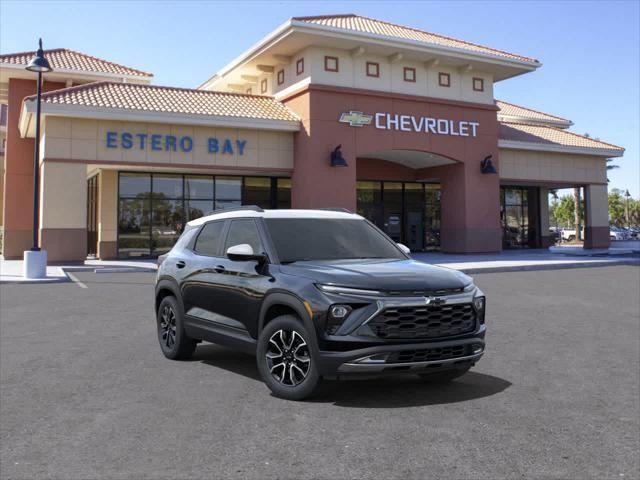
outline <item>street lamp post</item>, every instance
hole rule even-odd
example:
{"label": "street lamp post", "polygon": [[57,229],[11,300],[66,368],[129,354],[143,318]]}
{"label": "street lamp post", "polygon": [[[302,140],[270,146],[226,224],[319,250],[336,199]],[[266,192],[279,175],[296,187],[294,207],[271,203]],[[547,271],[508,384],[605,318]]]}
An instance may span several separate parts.
{"label": "street lamp post", "polygon": [[24,277],[29,278],[46,278],[47,252],[39,247],[39,237],[38,233],[39,227],[39,160],[40,138],[41,106],[42,74],[47,72],[51,72],[52,69],[44,54],[42,47],[42,41],[40,38],[38,50],[26,68],[27,71],[37,72],[37,100],[34,154],[33,197],[33,235],[32,248],[24,253]]}
{"label": "street lamp post", "polygon": [[630,228],[630,224],[629,205],[629,199],[631,195],[630,194],[629,190],[627,189],[624,195],[625,195],[625,219],[627,224],[627,228],[631,229]]}

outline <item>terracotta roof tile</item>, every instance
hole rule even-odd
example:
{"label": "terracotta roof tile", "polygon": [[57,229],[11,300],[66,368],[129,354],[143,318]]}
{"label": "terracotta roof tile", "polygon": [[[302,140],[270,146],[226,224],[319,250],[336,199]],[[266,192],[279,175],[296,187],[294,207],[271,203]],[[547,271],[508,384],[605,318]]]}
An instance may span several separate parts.
{"label": "terracotta roof tile", "polygon": [[[118,75],[153,77],[151,73],[146,72],[94,57],[83,53],[68,49],[53,49],[44,51],[45,56],[49,61],[54,70],[73,70],[81,72],[94,72]],[[15,53],[0,55],[0,64],[8,64],[27,65],[35,54],[34,51],[27,52]]]}
{"label": "terracotta roof tile", "polygon": [[547,122],[554,124],[562,123],[568,126],[572,125],[571,121],[564,118],[549,114],[525,107],[510,103],[498,100],[496,100],[496,104],[500,109],[497,116],[512,117],[518,117],[531,120],[542,123]]}
{"label": "terracotta roof tile", "polygon": [[[291,121],[300,120],[286,106],[271,97],[242,94],[136,84],[111,82],[96,82],[79,86],[49,92],[42,95],[42,99],[45,104],[60,104],[135,110],[153,112],[236,117],[256,119]],[[33,100],[35,95],[26,99]]]}
{"label": "terracotta roof tile", "polygon": [[386,36],[406,40],[411,40],[439,46],[456,48],[516,60],[534,63],[539,63],[538,60],[504,51],[420,30],[354,14],[316,16],[306,17],[294,17],[292,20],[341,29]]}
{"label": "terracotta roof tile", "polygon": [[532,125],[502,122],[499,122],[499,140],[532,143],[570,147],[612,150],[617,150],[622,154],[624,148],[598,140],[561,129],[548,126]]}

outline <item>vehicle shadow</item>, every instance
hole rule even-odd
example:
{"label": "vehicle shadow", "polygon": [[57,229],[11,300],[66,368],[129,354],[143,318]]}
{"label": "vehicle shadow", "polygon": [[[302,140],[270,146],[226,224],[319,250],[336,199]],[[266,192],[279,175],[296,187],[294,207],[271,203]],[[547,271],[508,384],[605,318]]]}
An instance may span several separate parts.
{"label": "vehicle shadow", "polygon": [[[332,380],[325,380],[316,395],[306,401],[313,403],[332,403],[337,406],[351,408],[398,408],[456,403],[482,398],[501,393],[513,384],[509,381],[487,374],[472,371],[446,385],[429,383],[414,375],[402,375]],[[214,367],[223,369],[261,382],[254,357],[213,344],[205,344],[198,347],[192,359]]]}

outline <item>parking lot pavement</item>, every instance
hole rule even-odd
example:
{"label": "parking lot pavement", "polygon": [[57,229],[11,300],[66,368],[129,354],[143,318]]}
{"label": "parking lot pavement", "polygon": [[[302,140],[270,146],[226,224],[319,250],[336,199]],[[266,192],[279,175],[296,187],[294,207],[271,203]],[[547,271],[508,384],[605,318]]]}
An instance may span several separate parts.
{"label": "parking lot pavement", "polygon": [[416,377],[327,382],[319,396],[308,402],[288,402],[272,397],[259,379],[253,358],[210,344],[200,345],[193,361],[175,362],[162,357],[155,337],[151,273],[76,274],[87,289],[72,283],[0,286],[0,477],[5,478],[225,478],[593,478],[639,478],[640,269],[631,265],[573,270],[479,274],[474,278],[488,296],[488,352],[474,370],[449,386],[429,386]]}

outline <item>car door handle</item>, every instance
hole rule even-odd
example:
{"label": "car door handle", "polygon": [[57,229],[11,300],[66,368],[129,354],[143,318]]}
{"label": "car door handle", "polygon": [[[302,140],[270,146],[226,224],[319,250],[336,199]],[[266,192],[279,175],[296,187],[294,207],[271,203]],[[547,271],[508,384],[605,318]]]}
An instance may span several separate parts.
{"label": "car door handle", "polygon": [[215,267],[214,266],[214,271],[218,273],[222,273],[226,271],[225,267],[223,265],[219,265]]}
{"label": "car door handle", "polygon": [[180,268],[184,268],[186,265],[187,264],[183,261],[181,260],[176,262],[176,267],[182,269]]}

